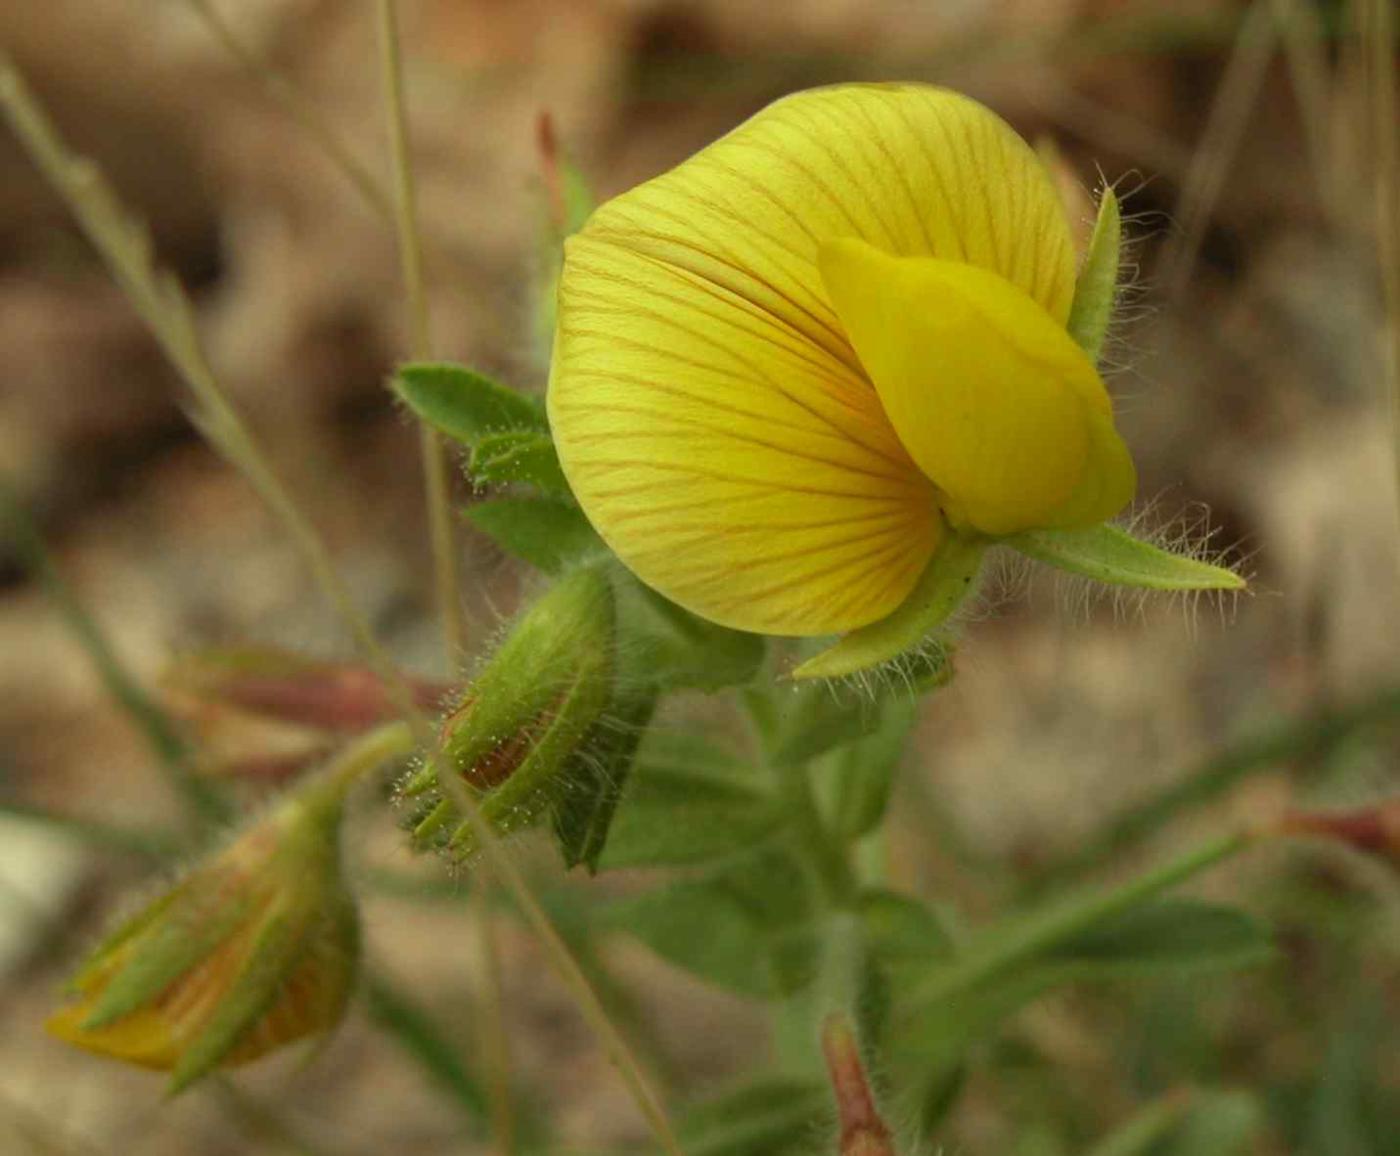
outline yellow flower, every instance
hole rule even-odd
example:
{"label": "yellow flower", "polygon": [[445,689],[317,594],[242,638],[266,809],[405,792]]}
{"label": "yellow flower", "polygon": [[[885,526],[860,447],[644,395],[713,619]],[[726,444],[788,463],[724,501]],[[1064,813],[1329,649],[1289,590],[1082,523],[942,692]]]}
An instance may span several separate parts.
{"label": "yellow flower", "polygon": [[949,530],[975,537],[1092,526],[1116,514],[1132,497],[1136,478],[1094,363],[1065,331],[1075,289],[1076,257],[1061,201],[1036,155],[1004,122],[969,98],[923,85],[820,88],[779,101],[675,169],[602,206],[567,245],[548,401],[560,461],[583,510],[612,549],[643,581],[699,616],[746,631],[802,636],[847,632],[885,618],[907,600]]}

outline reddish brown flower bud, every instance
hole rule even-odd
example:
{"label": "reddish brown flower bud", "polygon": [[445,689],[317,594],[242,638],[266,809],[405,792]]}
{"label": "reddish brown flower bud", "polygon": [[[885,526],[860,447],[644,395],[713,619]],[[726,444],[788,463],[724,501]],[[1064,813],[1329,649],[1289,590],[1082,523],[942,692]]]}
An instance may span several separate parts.
{"label": "reddish brown flower bud", "polygon": [[836,1012],[828,1018],[823,1026],[822,1045],[837,1107],[840,1130],[838,1153],[842,1156],[897,1156],[891,1132],[879,1113],[860,1052],[859,1044],[849,1021],[845,1015]]}

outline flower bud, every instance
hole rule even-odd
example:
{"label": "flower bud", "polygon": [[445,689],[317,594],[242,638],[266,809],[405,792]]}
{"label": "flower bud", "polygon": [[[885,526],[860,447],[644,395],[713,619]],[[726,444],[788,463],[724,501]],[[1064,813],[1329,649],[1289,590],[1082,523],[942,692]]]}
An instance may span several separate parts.
{"label": "flower bud", "polygon": [[1274,830],[1277,834],[1323,838],[1343,843],[1358,851],[1378,856],[1400,869],[1400,795],[1363,808],[1339,812],[1317,812],[1291,811],[1277,820]]}
{"label": "flower bud", "polygon": [[218,1067],[243,1064],[291,1041],[330,1030],[340,1021],[352,987],[358,958],[358,921],[355,903],[343,880],[339,841],[343,797],[356,772],[400,752],[404,729],[390,727],[352,747],[322,776],[283,802],[218,853],[194,866],[177,884],[124,923],[97,949],[70,985],[76,999],[51,1017],[46,1028],[58,1037],[86,1049],[171,1074],[171,1091],[178,1091]]}
{"label": "flower bud", "polygon": [[828,1018],[822,1028],[822,1046],[836,1103],[840,1132],[838,1152],[842,1156],[897,1156],[891,1132],[879,1113],[855,1034],[849,1021],[844,1015],[837,1013]]}
{"label": "flower bud", "polygon": [[612,590],[607,578],[594,568],[569,573],[523,613],[444,722],[438,754],[403,786],[406,798],[423,797],[430,806],[420,813],[413,833],[421,845],[446,844],[459,859],[474,851],[474,833],[439,787],[437,774],[450,767],[479,799],[482,816],[500,833],[530,825],[548,808],[561,775],[602,716],[613,696],[615,668],[615,616]]}
{"label": "flower bud", "polygon": [[[167,706],[194,732],[201,768],[205,773],[277,781],[294,774],[340,747],[345,735],[359,734],[399,714],[381,678],[365,666],[320,661],[272,648],[247,647],[198,651],[179,657],[161,679]],[[447,685],[408,679],[418,707],[433,708],[450,692]]]}

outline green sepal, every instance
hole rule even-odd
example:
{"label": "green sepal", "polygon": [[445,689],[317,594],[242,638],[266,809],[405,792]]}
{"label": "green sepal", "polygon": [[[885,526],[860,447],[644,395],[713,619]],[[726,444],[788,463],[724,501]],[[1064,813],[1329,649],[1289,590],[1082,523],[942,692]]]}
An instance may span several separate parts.
{"label": "green sepal", "polygon": [[181,883],[120,921],[89,953],[79,970],[73,975],[64,987],[69,994],[77,995],[102,972],[106,969],[114,952],[152,926],[180,898],[185,884]]}
{"label": "green sepal", "polygon": [[206,1026],[182,1052],[169,1080],[168,1093],[174,1096],[224,1061],[250,1029],[270,1010],[305,946],[309,932],[300,919],[285,912],[266,918],[260,925],[243,967],[235,981],[221,997],[217,1007]]}
{"label": "green sepal", "polygon": [[479,486],[529,484],[546,494],[568,497],[571,491],[561,467],[553,441],[548,433],[531,430],[512,430],[504,432],[485,434],[474,444],[468,468],[472,481]]}
{"label": "green sepal", "polygon": [[505,552],[548,574],[555,575],[607,553],[607,548],[579,509],[570,502],[558,498],[509,496],[485,500],[466,508],[463,515],[473,526],[485,534]]}
{"label": "green sepal", "polygon": [[[151,1002],[174,982],[214,952],[246,922],[257,903],[251,895],[230,896],[208,889],[208,894],[199,894],[204,880],[197,878],[180,886],[171,903],[158,902],[152,914],[158,916],[158,921],[138,916],[145,929],[116,937],[119,942],[130,942],[131,956],[101,992],[82,1024],[83,1031],[100,1030]],[[92,963],[100,965],[100,954]]]}
{"label": "green sepal", "polygon": [[791,674],[792,679],[837,678],[869,670],[915,649],[954,614],[974,588],[990,539],[950,532],[934,554],[911,594],[888,617],[844,635],[836,644],[796,667]]}
{"label": "green sepal", "polygon": [[561,775],[553,812],[553,828],[566,868],[584,865],[590,874],[596,874],[600,857],[604,850],[640,743],[657,705],[658,695],[654,688],[644,687],[616,698]]}
{"label": "green sepal", "polygon": [[402,366],[395,372],[393,389],[417,417],[450,439],[473,447],[484,438],[494,434],[523,431],[548,434],[548,425],[542,403],[463,366],[447,363],[421,363]]}
{"label": "green sepal", "polygon": [[1113,313],[1117,297],[1121,244],[1121,215],[1116,195],[1111,187],[1105,186],[1100,199],[1097,216],[1084,262],[1078,277],[1067,325],[1068,333],[1097,364]]}
{"label": "green sepal", "polygon": [[1103,583],[1163,591],[1216,590],[1243,590],[1247,585],[1245,579],[1230,569],[1183,555],[1174,554],[1134,537],[1118,527],[1106,523],[1086,529],[1032,531],[1001,539],[1001,543],[1032,559]]}
{"label": "green sepal", "polygon": [[613,671],[615,610],[611,584],[595,567],[573,570],[520,613],[503,640],[470,685],[465,701],[446,722],[439,758],[420,769],[401,790],[411,797],[434,787],[438,763],[466,774],[508,737],[535,726],[544,712],[559,703],[582,682],[588,683],[590,701],[609,697]]}
{"label": "green sepal", "polygon": [[[581,669],[554,707],[543,730],[532,738],[529,754],[505,782],[485,793],[480,805],[481,816],[493,830],[505,835],[535,824],[563,792],[570,789],[566,770],[609,705],[611,654],[599,655],[600,666]],[[448,844],[457,859],[468,857],[478,849],[477,833],[469,822],[462,821]]]}

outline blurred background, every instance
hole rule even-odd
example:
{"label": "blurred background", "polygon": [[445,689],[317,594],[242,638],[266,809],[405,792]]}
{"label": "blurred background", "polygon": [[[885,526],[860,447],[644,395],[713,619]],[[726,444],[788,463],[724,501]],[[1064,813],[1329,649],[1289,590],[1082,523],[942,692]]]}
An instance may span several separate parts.
{"label": "blurred background", "polygon": [[[1400,529],[1393,402],[1397,262],[1394,79],[1394,13],[1382,3],[1186,0],[403,0],[407,77],[437,350],[525,387],[543,388],[543,344],[533,319],[549,218],[536,128],[542,112],[600,197],[669,167],[775,97],[800,87],[853,79],[922,79],[969,91],[1057,152],[1067,193],[1087,227],[1097,184],[1114,183],[1130,218],[1131,287],[1111,351],[1122,425],[1138,459],[1148,519],[1168,536],[1245,560],[1253,592],[1228,604],[1096,601],[1047,580],[1010,576],[962,647],[958,679],[930,701],[900,788],[887,853],[895,886],[950,898],[975,919],[1047,871],[1121,873],[1192,833],[1296,805],[1357,806],[1400,789]],[[73,145],[99,162],[192,294],[211,363],[326,536],[360,601],[404,665],[433,678],[448,674],[432,613],[416,433],[383,388],[409,344],[392,227],[315,142],[328,131],[379,188],[390,184],[372,5],[352,0],[51,0],[0,6],[0,37]],[[0,545],[0,1041],[0,1152],[359,1153],[473,1151],[470,1090],[449,1094],[383,1025],[384,1007],[361,1008],[311,1067],[280,1058],[167,1105],[156,1079],[64,1048],[40,1031],[66,971],[125,896],[169,872],[149,844],[120,834],[174,829],[180,805],[15,539]],[[330,657],[350,654],[334,618],[250,488],[198,438],[178,378],[11,135],[0,133],[0,462],[7,493],[40,528],[55,570],[136,674],[154,684],[174,654],[200,645],[267,642]],[[1236,976],[1070,992],[1040,1000],[989,1045],[937,1140],[949,1153],[1074,1154],[1151,1098],[1183,1088],[1230,1094],[1253,1116],[1246,1153],[1369,1156],[1400,1151],[1400,883],[1379,864],[1321,845],[1266,849],[1207,882],[1277,926],[1280,960]],[[469,1083],[482,956],[457,888],[408,855],[388,818],[371,808],[355,822],[371,964],[458,1042]],[[507,916],[498,930],[519,1083],[574,1149],[598,1150],[645,1135],[631,1104],[524,932]],[[625,940],[590,945],[675,1094],[700,1094],[751,1066],[766,1046],[757,1008],[686,978]],[[516,604],[522,578],[464,528],[465,604],[478,641]],[[592,896],[540,855],[538,877],[561,911]],[[1134,835],[1132,816],[1158,805],[1171,813],[1170,835]],[[68,826],[25,817],[36,808],[82,820]]]}

